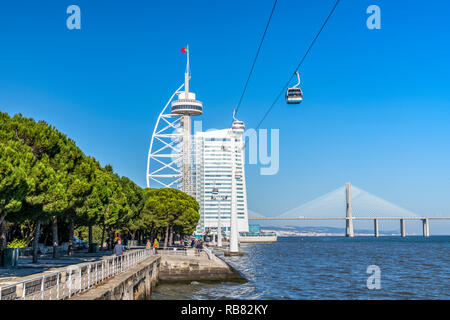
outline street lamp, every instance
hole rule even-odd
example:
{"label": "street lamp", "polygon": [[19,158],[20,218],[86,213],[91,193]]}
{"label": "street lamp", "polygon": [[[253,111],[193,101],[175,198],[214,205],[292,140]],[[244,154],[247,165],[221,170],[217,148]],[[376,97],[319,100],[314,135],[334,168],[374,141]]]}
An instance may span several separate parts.
{"label": "street lamp", "polygon": [[221,210],[220,201],[228,199],[227,198],[227,196],[219,196],[218,193],[218,188],[213,188],[212,193],[211,199],[213,200],[217,200],[218,202],[218,217],[217,236],[217,247],[221,248],[222,246],[222,236],[221,217]]}

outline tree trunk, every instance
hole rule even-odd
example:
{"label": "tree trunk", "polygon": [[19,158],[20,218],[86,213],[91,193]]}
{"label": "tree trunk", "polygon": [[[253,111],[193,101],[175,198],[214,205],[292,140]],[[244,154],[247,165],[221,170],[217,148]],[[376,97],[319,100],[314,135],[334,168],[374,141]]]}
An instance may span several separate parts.
{"label": "tree trunk", "polygon": [[6,247],[6,222],[4,219],[1,223],[0,221],[0,266],[2,266],[4,265],[3,252]]}
{"label": "tree trunk", "polygon": [[43,243],[45,246],[47,243],[49,233],[47,232],[46,231],[45,236]]}
{"label": "tree trunk", "polygon": [[103,250],[103,246],[105,233],[105,229],[106,229],[104,225],[103,226],[102,231],[102,235],[100,247],[100,250]]}
{"label": "tree trunk", "polygon": [[107,249],[112,250],[114,242],[114,238],[112,232],[112,230],[107,231],[109,232],[110,241],[109,248]]}
{"label": "tree trunk", "polygon": [[0,250],[3,251],[6,247],[6,222],[4,219],[0,224]]}
{"label": "tree trunk", "polygon": [[135,239],[135,238],[137,231],[135,230],[131,232],[130,233],[131,237],[131,241],[134,241]]}
{"label": "tree trunk", "polygon": [[71,256],[72,256],[74,252],[73,247],[74,229],[74,223],[72,219],[69,224],[69,233],[68,250],[68,255]]}
{"label": "tree trunk", "polygon": [[6,213],[1,213],[0,216],[0,224],[3,223],[4,220],[6,216]]}
{"label": "tree trunk", "polygon": [[28,232],[24,232],[24,238],[27,245],[28,247],[31,244],[34,237],[34,227],[35,221],[32,222],[34,223],[30,223]]}
{"label": "tree trunk", "polygon": [[35,233],[33,243],[33,257],[32,261],[33,263],[37,263],[38,261],[38,248],[40,233],[41,223],[40,218],[37,218],[36,223]]}
{"label": "tree trunk", "polygon": [[89,225],[88,232],[89,242],[89,246],[91,247],[93,240],[93,226],[91,225]]}
{"label": "tree trunk", "polygon": [[169,246],[173,246],[173,229],[174,228],[170,227],[169,236]]}
{"label": "tree trunk", "polygon": [[57,218],[56,216],[52,216],[52,226],[51,224],[52,236],[53,254],[53,258],[57,258],[58,254],[57,255],[58,243],[58,233],[57,222]]}
{"label": "tree trunk", "polygon": [[167,248],[168,241],[169,231],[169,224],[166,228],[165,233],[164,244],[164,248]]}
{"label": "tree trunk", "polygon": [[92,246],[93,230],[93,229],[92,225],[89,225],[88,230],[88,252],[91,253],[93,249]]}
{"label": "tree trunk", "polygon": [[153,244],[154,240],[154,231],[152,228],[150,231],[150,235],[149,235],[151,243]]}

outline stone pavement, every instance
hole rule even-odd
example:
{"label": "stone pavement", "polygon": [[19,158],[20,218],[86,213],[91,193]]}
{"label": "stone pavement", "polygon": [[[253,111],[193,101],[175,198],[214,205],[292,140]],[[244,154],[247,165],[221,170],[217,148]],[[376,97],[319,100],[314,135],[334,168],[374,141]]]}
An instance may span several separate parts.
{"label": "stone pavement", "polygon": [[18,278],[24,277],[44,272],[51,272],[57,269],[72,265],[99,260],[106,256],[112,255],[112,251],[103,251],[96,253],[89,253],[85,250],[75,251],[74,256],[67,256],[67,255],[53,259],[51,254],[41,255],[38,259],[38,263],[34,264],[33,265],[31,256],[24,256],[19,258],[18,266],[14,268],[0,268],[0,285],[9,283],[20,280]]}

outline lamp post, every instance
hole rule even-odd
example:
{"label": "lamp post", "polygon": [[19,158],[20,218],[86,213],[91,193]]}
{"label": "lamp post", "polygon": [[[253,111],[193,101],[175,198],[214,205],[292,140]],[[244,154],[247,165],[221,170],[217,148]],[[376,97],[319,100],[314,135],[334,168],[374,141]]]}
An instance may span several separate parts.
{"label": "lamp post", "polygon": [[213,188],[212,193],[211,199],[213,200],[217,200],[218,202],[218,217],[217,236],[217,247],[221,248],[222,246],[222,236],[221,217],[221,210],[220,201],[228,199],[227,198],[227,196],[219,196],[218,193],[218,188]]}

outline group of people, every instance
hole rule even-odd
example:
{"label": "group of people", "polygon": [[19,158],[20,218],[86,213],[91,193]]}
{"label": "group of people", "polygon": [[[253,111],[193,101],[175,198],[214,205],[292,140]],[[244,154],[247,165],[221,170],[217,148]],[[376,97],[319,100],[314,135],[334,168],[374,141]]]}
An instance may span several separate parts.
{"label": "group of people", "polygon": [[197,253],[198,256],[203,249],[203,242],[202,240],[192,239],[191,244],[191,248],[196,248],[197,250],[196,249]]}
{"label": "group of people", "polygon": [[[127,250],[128,250],[127,244],[129,243],[125,237],[122,245],[122,240],[119,236],[116,241],[117,241],[114,247],[113,251],[114,255],[119,256],[123,255],[123,252]],[[146,249],[151,249],[152,247],[151,240],[149,239],[147,240]],[[159,243],[158,239],[155,239],[153,244],[153,248],[157,248],[159,247]]]}
{"label": "group of people", "polygon": [[[117,256],[119,256],[123,255],[124,251],[128,250],[127,246],[128,242],[126,238],[123,239],[123,242],[120,237],[116,237],[115,242],[115,244],[113,248],[113,254]],[[203,249],[203,242],[204,241],[193,238],[190,244],[190,248],[195,248],[198,255]],[[157,238],[156,238],[152,244],[150,239],[148,239],[146,245],[146,249],[148,249],[155,248],[155,249],[159,248],[159,242]],[[186,247],[188,243],[188,239],[184,238],[186,239],[181,240],[179,244],[184,244]],[[109,239],[107,239],[107,243],[109,246]]]}
{"label": "group of people", "polygon": [[[153,243],[153,248],[159,248],[159,242],[157,238],[156,237]],[[152,248],[152,244],[150,239],[148,239],[146,245],[146,249],[150,249]]]}

